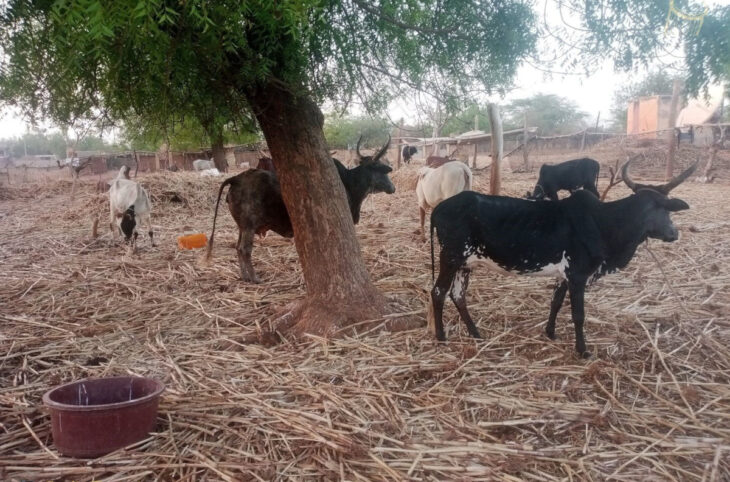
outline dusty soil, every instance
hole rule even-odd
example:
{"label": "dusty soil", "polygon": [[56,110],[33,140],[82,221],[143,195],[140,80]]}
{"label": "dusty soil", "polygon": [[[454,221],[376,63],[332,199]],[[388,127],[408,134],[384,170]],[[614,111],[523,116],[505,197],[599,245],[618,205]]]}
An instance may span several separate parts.
{"label": "dusty soil", "polygon": [[[177,251],[176,237],[185,232],[209,232],[218,180],[201,178],[189,172],[140,176],[154,199],[154,221],[159,247],[151,248],[142,238],[140,251],[132,256],[107,234],[107,198],[95,191],[95,178],[82,179],[73,203],[69,199],[70,180],[23,184],[0,189],[0,480],[263,480],[286,479],[329,480],[557,480],[728,480],[730,474],[730,217],[727,213],[728,183],[685,183],[673,192],[693,208],[673,216],[682,236],[676,243],[649,242],[651,253],[643,245],[625,272],[605,277],[587,291],[586,336],[594,358],[584,362],[573,354],[573,330],[566,305],[558,320],[559,341],[551,342],[543,335],[553,283],[548,279],[501,277],[481,270],[475,273],[469,292],[469,307],[485,341],[470,340],[450,303],[446,315],[448,343],[438,345],[425,330],[425,305],[431,282],[429,245],[418,241],[415,193],[409,189],[418,167],[412,165],[394,174],[397,194],[375,196],[365,203],[358,234],[372,279],[394,306],[391,317],[414,316],[423,319],[424,328],[392,334],[377,329],[338,340],[273,341],[260,336],[287,304],[305,295],[293,242],[272,234],[255,242],[254,262],[264,282],[256,286],[239,282],[233,244],[237,235],[224,208],[213,265],[199,266],[200,251]],[[60,456],[52,443],[49,418],[41,405],[41,394],[57,384],[79,378],[131,374],[160,378],[167,385],[155,433],[136,446],[89,462]],[[535,184],[536,172],[504,175],[504,193],[518,196]],[[637,179],[660,180],[660,166],[647,162],[636,167]],[[476,172],[476,190],[488,189],[487,170]],[[610,191],[609,200],[627,196],[629,191],[621,184]],[[91,224],[98,215],[102,237],[91,240]]]}

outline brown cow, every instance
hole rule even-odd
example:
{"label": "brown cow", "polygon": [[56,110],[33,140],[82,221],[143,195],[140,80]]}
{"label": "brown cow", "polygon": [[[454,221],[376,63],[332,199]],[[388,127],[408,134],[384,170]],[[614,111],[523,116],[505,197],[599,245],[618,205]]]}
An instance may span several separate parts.
{"label": "brown cow", "polygon": [[[212,233],[209,241],[206,259],[211,259],[218,206],[224,187],[230,185],[226,200],[230,211],[239,229],[237,249],[242,279],[248,282],[258,283],[260,281],[253,268],[251,256],[253,246],[254,234],[264,235],[270,229],[282,236],[291,238],[294,234],[289,216],[282,198],[280,186],[276,173],[259,168],[245,171],[224,181],[221,185],[215,210]],[[395,193],[395,188],[388,176],[392,169],[380,160],[386,152],[390,143],[390,138],[375,156],[362,156],[359,151],[360,140],[358,141],[357,152],[360,161],[357,167],[350,169],[345,168],[338,160],[332,159],[345,188],[354,224],[358,223],[363,200],[371,193],[384,192],[390,194]]]}

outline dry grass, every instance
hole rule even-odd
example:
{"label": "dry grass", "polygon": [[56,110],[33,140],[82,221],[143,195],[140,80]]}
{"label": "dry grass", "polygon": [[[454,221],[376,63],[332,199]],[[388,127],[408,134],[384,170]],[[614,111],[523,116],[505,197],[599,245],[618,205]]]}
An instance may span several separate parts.
{"label": "dry grass", "polygon": [[[286,341],[275,345],[244,343],[262,331],[285,304],[303,296],[302,277],[292,242],[274,235],[255,242],[254,261],[265,283],[256,286],[240,283],[232,244],[236,237],[225,207],[213,265],[198,267],[198,252],[177,252],[175,237],[185,231],[209,231],[218,180],[171,173],[140,178],[155,199],[154,218],[160,247],[152,249],[142,239],[140,252],[133,257],[106,236],[90,241],[91,224],[96,215],[106,227],[107,200],[89,180],[80,186],[73,204],[68,201],[69,182],[9,188],[0,200],[0,480],[299,480],[728,480],[730,476],[730,254],[727,185],[687,183],[675,190],[693,209],[673,216],[683,235],[676,244],[649,243],[659,266],[643,246],[625,272],[604,278],[588,291],[586,335],[595,359],[586,362],[575,358],[569,310],[564,307],[559,320],[560,342],[549,342],[543,334],[553,283],[544,279],[499,277],[483,271],[475,273],[469,293],[471,312],[487,341],[470,340],[451,305],[446,312],[448,343],[437,345],[425,329],[389,334],[378,330],[339,340]],[[63,458],[53,449],[49,418],[41,406],[41,395],[55,384],[81,378],[118,374],[153,376],[167,383],[156,432],[137,446],[91,461]],[[417,242],[415,193],[401,189],[394,196],[379,195],[366,202],[358,232],[369,269],[378,288],[405,312],[423,316],[431,280],[428,244]],[[503,183],[508,194],[521,195],[535,182],[534,174],[506,174]],[[415,166],[394,175],[398,184],[408,183]],[[488,173],[475,176],[475,189],[486,189]],[[626,187],[618,186],[609,193],[611,200],[628,194]],[[185,199],[170,203],[172,191]]]}

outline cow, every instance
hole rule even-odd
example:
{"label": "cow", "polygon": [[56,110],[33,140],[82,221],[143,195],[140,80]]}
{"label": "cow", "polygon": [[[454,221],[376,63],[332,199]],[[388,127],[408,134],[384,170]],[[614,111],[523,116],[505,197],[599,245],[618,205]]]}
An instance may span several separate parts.
{"label": "cow", "polygon": [[443,165],[457,160],[458,159],[453,159],[449,157],[444,157],[431,155],[426,158],[426,167],[437,168]]}
{"label": "cow", "polygon": [[274,166],[273,161],[270,157],[264,156],[263,156],[258,159],[257,169],[265,170],[274,173],[276,172]]}
{"label": "cow", "polygon": [[416,152],[417,154],[417,149],[415,146],[405,145],[402,150],[402,154],[404,162],[409,165],[411,159]]}
{"label": "cow", "polygon": [[[251,259],[254,234],[264,235],[269,229],[284,237],[291,238],[294,234],[290,219],[282,197],[279,181],[274,172],[258,169],[250,169],[225,180],[220,187],[214,215],[213,227],[206,255],[206,261],[211,259],[214,240],[215,227],[219,203],[224,187],[230,186],[226,199],[230,211],[239,229],[239,235],[236,247],[242,280],[258,284],[260,280],[254,270]],[[380,161],[390,144],[390,137],[385,145],[373,156],[364,156],[359,152],[360,140],[356,151],[359,158],[359,166],[349,169],[336,159],[332,159],[345,189],[353,221],[356,225],[359,221],[361,204],[369,194],[383,192],[390,194],[395,193],[395,187],[387,175],[392,171],[390,166]]]}
{"label": "cow", "polygon": [[416,191],[419,207],[421,234],[425,243],[425,217],[426,211],[435,207],[444,200],[465,190],[472,190],[472,172],[466,164],[459,162],[445,164],[437,168],[424,167],[419,170]]}
{"label": "cow", "polygon": [[566,161],[555,165],[542,165],[539,172],[539,177],[533,192],[526,195],[527,199],[542,200],[546,198],[555,201],[559,200],[558,191],[567,190],[572,193],[581,188],[593,193],[596,197],[600,197],[597,188],[597,180],[601,165],[595,160],[587,158]]}
{"label": "cow", "polygon": [[129,180],[129,166],[122,166],[117,176],[110,184],[109,192],[110,204],[110,227],[112,234],[119,233],[123,234],[126,242],[130,243],[133,249],[136,245],[136,240],[138,236],[138,225],[143,224],[147,226],[151,245],[155,247],[151,219],[151,202],[145,189],[135,181]]}
{"label": "cow", "polygon": [[198,159],[193,161],[193,167],[195,171],[205,171],[216,167],[214,161],[210,160],[202,159]]}
{"label": "cow", "polygon": [[481,337],[469,314],[466,303],[466,295],[471,267],[480,262],[494,269],[523,275],[536,274],[556,276],[560,281],[553,294],[546,330],[547,337],[555,340],[555,320],[565,297],[569,291],[575,334],[575,349],[580,356],[588,358],[583,328],[584,320],[584,293],[587,284],[605,275],[623,268],[630,262],[639,244],[649,238],[672,242],[678,240],[678,231],[670,219],[670,213],[690,209],[686,201],[666,197],[669,191],[692,173],[696,164],[664,186],[636,185],[628,176],[628,163],[623,166],[624,180],[635,193],[626,198],[604,204],[588,190],[579,190],[566,199],[554,202],[539,202],[499,196],[489,196],[467,191],[447,199],[434,209],[431,218],[431,245],[432,279],[434,275],[433,233],[435,229],[441,247],[438,276],[432,289],[428,312],[429,329],[433,329],[438,340],[445,341],[442,317],[445,295],[449,294],[469,332],[475,338]]}

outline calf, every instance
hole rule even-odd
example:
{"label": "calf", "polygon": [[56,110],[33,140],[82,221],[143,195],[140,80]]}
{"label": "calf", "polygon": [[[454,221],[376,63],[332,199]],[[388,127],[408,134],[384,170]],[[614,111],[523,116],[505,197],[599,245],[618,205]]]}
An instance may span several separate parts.
{"label": "calf", "polygon": [[[441,248],[438,277],[431,292],[428,320],[438,340],[445,340],[442,317],[445,296],[448,292],[470,334],[477,339],[480,335],[467,310],[466,295],[471,267],[480,260],[492,268],[520,274],[536,274],[556,276],[561,280],[554,292],[546,329],[547,337],[555,339],[555,321],[567,291],[569,291],[577,352],[585,358],[589,357],[584,338],[584,291],[588,282],[625,267],[632,258],[639,244],[651,237],[670,243],[678,239],[678,231],[670,219],[670,213],[690,208],[683,200],[667,198],[667,191],[678,184],[675,179],[663,186],[637,188],[635,194],[617,201],[602,203],[591,193],[579,190],[564,200],[548,203],[539,203],[513,198],[483,195],[475,192],[463,192],[441,203],[433,212],[431,218],[431,237],[432,277],[434,264],[433,233],[435,228]],[[635,186],[628,177],[627,166],[624,166],[625,179],[630,187]],[[690,176],[686,171],[679,178]]]}
{"label": "calf", "polygon": [[556,201],[559,199],[558,194],[558,190],[567,190],[572,193],[581,188],[585,189],[599,197],[597,189],[597,180],[600,169],[599,162],[589,158],[582,158],[564,162],[556,165],[542,165],[539,172],[539,177],[532,194],[528,192],[526,197],[530,199],[541,200],[546,197],[551,200]]}
{"label": "calf", "polygon": [[128,179],[129,167],[124,165],[120,170],[118,175],[110,184],[109,192],[110,204],[110,228],[113,234],[122,232],[126,242],[131,242],[132,247],[135,247],[138,234],[138,227],[137,218],[147,226],[151,244],[154,248],[153,232],[151,221],[151,203],[147,192],[136,182]]}
{"label": "calf", "polygon": [[[285,237],[293,237],[292,225],[281,194],[280,185],[275,173],[259,169],[251,169],[224,181],[220,188],[214,216],[213,229],[205,258],[210,259],[212,255],[216,219],[220,198],[225,186],[230,186],[226,199],[230,212],[239,228],[239,235],[236,247],[243,281],[256,283],[260,281],[254,270],[251,259],[254,234],[262,235],[271,230]],[[344,185],[354,224],[359,222],[361,204],[368,194],[382,192],[390,194],[395,193],[395,188],[388,176],[392,169],[380,160],[387,150],[390,140],[388,141],[375,156],[364,156],[360,155],[358,140],[357,151],[360,160],[358,166],[349,170],[338,161],[333,159],[339,175]]]}
{"label": "calf", "polygon": [[203,171],[215,168],[216,167],[213,160],[208,160],[202,159],[198,159],[193,161],[193,167],[195,171]]}
{"label": "calf", "polygon": [[421,233],[425,240],[425,215],[427,210],[435,208],[440,203],[446,199],[465,190],[471,190],[472,184],[472,172],[466,164],[459,162],[445,164],[437,168],[424,167],[420,169],[416,187],[416,192],[419,206],[420,216]]}
{"label": "calf", "polygon": [[409,165],[411,159],[416,152],[417,152],[417,148],[414,146],[405,145],[402,150],[402,154],[404,162]]}

